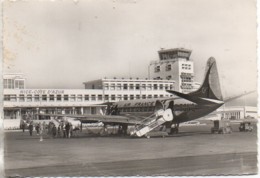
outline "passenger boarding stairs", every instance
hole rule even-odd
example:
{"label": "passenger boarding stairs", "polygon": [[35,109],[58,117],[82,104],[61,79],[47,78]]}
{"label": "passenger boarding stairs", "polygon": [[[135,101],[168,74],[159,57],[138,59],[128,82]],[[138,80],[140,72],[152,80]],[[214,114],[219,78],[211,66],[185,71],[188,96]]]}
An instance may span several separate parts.
{"label": "passenger boarding stairs", "polygon": [[146,118],[141,122],[139,126],[138,126],[130,133],[132,136],[136,136],[141,137],[153,130],[159,126],[165,123],[166,122],[170,121],[174,118],[173,117],[171,109],[165,109],[167,110],[160,109],[162,110],[158,110],[157,112],[150,116]]}

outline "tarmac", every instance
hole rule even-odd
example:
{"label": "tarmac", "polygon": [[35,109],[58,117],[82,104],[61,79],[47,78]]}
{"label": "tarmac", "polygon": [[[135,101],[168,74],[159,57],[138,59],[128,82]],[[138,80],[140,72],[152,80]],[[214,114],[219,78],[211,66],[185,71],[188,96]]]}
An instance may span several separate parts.
{"label": "tarmac", "polygon": [[238,132],[238,124],[232,124],[233,134],[210,134],[210,125],[186,126],[180,127],[180,133],[175,135],[164,138],[158,137],[148,139],[146,138],[136,138],[117,136],[106,136],[100,137],[87,134],[83,132],[77,137],[68,139],[64,138],[52,138],[45,136],[41,143],[38,135],[29,136],[29,132],[5,132],[5,146],[4,150],[5,166],[5,173],[7,177],[20,176],[71,176],[170,176],[185,176],[218,175],[251,175],[257,174],[257,131],[254,125],[254,132]]}

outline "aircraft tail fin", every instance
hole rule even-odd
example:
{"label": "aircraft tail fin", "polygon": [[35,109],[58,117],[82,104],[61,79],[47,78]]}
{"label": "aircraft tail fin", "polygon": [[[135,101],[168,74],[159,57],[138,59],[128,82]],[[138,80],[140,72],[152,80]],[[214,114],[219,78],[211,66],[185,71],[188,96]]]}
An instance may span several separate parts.
{"label": "aircraft tail fin", "polygon": [[203,83],[200,88],[196,91],[189,93],[188,95],[192,97],[197,97],[206,98],[210,99],[219,100],[223,101],[223,97],[221,91],[218,73],[216,62],[216,60],[212,57],[210,57],[207,62],[205,78]]}

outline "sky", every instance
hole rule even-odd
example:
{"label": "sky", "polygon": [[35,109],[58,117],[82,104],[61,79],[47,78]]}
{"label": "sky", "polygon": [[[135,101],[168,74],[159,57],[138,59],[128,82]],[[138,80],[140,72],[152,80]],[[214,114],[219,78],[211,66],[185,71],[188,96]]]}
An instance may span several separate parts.
{"label": "sky", "polygon": [[146,78],[148,74],[148,66],[151,60],[158,60],[158,50],[163,49],[184,47],[192,50],[191,58],[194,62],[195,81],[202,82],[204,74],[206,62],[209,57],[213,56],[217,62],[222,90],[224,96],[234,95],[242,92],[256,90],[257,77],[256,48],[256,2],[252,0],[120,0],[84,0],[74,1],[70,0],[42,1],[4,1],[3,8],[3,34],[4,56],[4,72],[23,72],[27,79],[27,88],[83,88],[83,82],[107,77],[133,77]]}

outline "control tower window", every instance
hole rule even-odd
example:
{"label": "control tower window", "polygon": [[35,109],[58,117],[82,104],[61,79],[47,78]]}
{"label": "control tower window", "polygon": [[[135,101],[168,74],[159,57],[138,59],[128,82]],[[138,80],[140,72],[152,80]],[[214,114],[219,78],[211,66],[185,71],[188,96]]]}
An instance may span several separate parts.
{"label": "control tower window", "polygon": [[160,72],[160,66],[156,66],[154,70],[154,72]]}
{"label": "control tower window", "polygon": [[167,80],[171,80],[172,78],[172,76],[170,75],[166,77]]}
{"label": "control tower window", "polygon": [[171,64],[167,64],[169,65],[166,65],[166,71],[170,71],[171,69]]}

